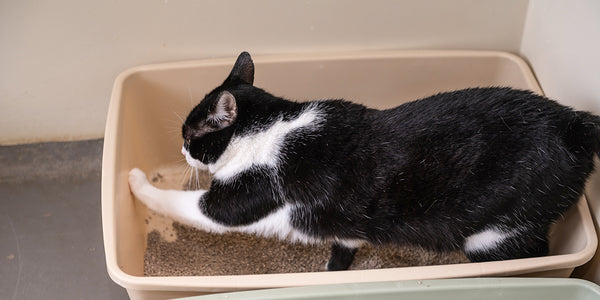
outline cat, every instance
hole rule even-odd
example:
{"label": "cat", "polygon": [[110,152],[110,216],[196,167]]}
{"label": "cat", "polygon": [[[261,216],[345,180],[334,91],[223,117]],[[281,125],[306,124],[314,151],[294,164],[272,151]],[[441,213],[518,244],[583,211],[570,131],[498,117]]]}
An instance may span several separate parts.
{"label": "cat", "polygon": [[413,245],[437,251],[462,250],[471,261],[476,262],[544,256],[548,254],[548,232],[550,225],[581,197],[587,180],[594,168],[594,157],[600,150],[600,118],[587,112],[577,111],[529,91],[501,87],[473,88],[441,93],[385,110],[377,110],[344,100],[324,100],[297,102],[282,99],[254,86],[254,64],[248,52],[242,52],[225,81],[207,95],[188,115],[182,127],[182,153],[191,167],[208,170],[214,176],[209,190],[183,191],[157,189],[149,183],[144,172],[136,168],[130,171],[129,182],[132,193],[150,209],[202,230],[218,233],[237,231],[307,243],[327,242],[332,244],[327,270],[347,270],[351,265],[357,250],[363,243]]}

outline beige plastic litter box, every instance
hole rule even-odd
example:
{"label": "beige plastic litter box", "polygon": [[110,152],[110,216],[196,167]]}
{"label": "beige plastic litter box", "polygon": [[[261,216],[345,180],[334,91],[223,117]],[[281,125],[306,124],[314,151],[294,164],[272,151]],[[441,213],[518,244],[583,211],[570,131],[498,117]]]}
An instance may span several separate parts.
{"label": "beige plastic litter box", "polygon": [[[585,197],[580,200],[551,231],[551,256],[504,261],[354,271],[220,276],[145,277],[143,271],[146,231],[143,218],[146,208],[131,196],[127,180],[129,170],[136,166],[148,172],[166,163],[181,160],[181,142],[177,115],[184,116],[192,109],[191,94],[197,102],[205,94],[221,83],[228,74],[235,60],[232,56],[226,59],[215,59],[142,66],[125,71],[117,77],[112,94],[107,121],[104,144],[102,184],[102,202],[103,230],[107,267],[111,278],[126,289],[131,299],[161,299],[224,292],[281,287],[421,279],[498,276],[568,277],[574,268],[587,262],[594,254],[598,243]],[[542,92],[527,64],[518,57],[508,53],[483,51],[371,51],[347,53],[296,55],[255,56],[256,74],[255,85],[276,95],[298,100],[333,98],[344,98],[376,108],[387,108],[439,92],[479,86],[508,86]]]}

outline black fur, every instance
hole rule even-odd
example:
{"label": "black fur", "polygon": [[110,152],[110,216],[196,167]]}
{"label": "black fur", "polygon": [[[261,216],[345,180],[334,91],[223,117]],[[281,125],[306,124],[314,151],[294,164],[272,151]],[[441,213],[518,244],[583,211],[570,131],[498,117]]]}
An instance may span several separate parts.
{"label": "black fur", "polygon": [[336,243],[332,245],[331,255],[329,260],[327,264],[327,270],[332,271],[344,270],[348,269],[354,260],[354,256],[358,249],[354,248],[355,249],[345,247]]}
{"label": "black fur", "polygon": [[[512,232],[510,236],[488,251],[465,252],[473,262],[547,255],[548,251],[547,233],[550,225],[581,197],[587,179],[594,168],[593,157],[600,149],[600,119],[588,113],[576,111],[531,92],[506,88],[474,88],[439,94],[386,110],[376,110],[343,100],[325,100],[303,103],[289,101],[272,95],[252,85],[254,78],[254,66],[248,54],[243,52],[226,81],[210,93],[189,115],[183,127],[185,146],[195,158],[205,163],[214,163],[224,151],[232,137],[252,134],[268,128],[278,119],[293,120],[310,105],[317,106],[324,119],[318,130],[297,130],[286,137],[278,169],[255,167],[228,182],[214,181],[209,192],[205,194],[202,209],[215,220],[231,226],[252,224],[287,203],[297,204],[291,220],[294,227],[315,239],[334,242],[329,270],[349,268],[356,250],[335,241],[362,240],[374,244],[409,244],[440,251],[462,249],[467,237],[490,228]],[[222,129],[216,124],[206,124],[206,119],[225,90],[234,96],[238,111],[235,119]]]}

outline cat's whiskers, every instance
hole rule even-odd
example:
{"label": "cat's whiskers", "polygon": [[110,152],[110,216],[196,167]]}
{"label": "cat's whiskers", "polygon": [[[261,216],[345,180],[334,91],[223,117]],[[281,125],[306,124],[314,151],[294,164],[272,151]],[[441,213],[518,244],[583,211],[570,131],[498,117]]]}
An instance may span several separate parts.
{"label": "cat's whiskers", "polygon": [[174,110],[173,112],[181,122],[180,127],[182,123],[183,125],[185,122],[184,118],[176,112]]}
{"label": "cat's whiskers", "polygon": [[192,175],[191,165],[190,167],[187,163],[184,163],[185,168],[184,169],[183,173],[181,175],[180,184],[185,190],[189,189],[191,177]]}
{"label": "cat's whiskers", "polygon": [[197,172],[197,168],[190,166],[190,174],[188,182],[188,188],[191,190],[197,190],[197,183],[198,179]]}
{"label": "cat's whiskers", "polygon": [[196,182],[195,190],[201,189],[200,188],[200,183],[198,171],[198,168],[193,168],[195,172],[195,176]]}
{"label": "cat's whiskers", "polygon": [[169,139],[169,141],[173,141],[177,138],[178,142],[181,137],[181,129],[184,122],[183,118],[182,118],[177,112],[173,111],[171,112],[178,118],[176,119],[171,117],[163,120],[164,128],[164,132]]}
{"label": "cat's whiskers", "polygon": [[194,107],[193,100],[193,95],[190,87],[187,87],[189,98],[190,104],[190,108],[193,108]]}
{"label": "cat's whiskers", "polygon": [[189,166],[189,173],[187,187],[190,190],[194,190],[194,182],[195,172],[195,168],[191,166]]}

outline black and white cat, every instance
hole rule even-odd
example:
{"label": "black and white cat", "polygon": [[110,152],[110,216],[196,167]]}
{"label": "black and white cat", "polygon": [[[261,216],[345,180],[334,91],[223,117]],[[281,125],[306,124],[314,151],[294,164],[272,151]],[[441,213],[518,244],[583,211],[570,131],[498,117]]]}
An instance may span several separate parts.
{"label": "black and white cat", "polygon": [[160,190],[150,185],[141,169],[131,169],[129,181],[133,194],[151,209],[186,224],[215,233],[238,231],[308,243],[329,241],[333,246],[327,270],[344,270],[351,265],[357,248],[362,244],[409,244],[440,251],[462,249],[471,261],[502,260],[546,255],[548,251],[547,233],[550,225],[581,197],[587,179],[594,168],[593,157],[600,149],[600,118],[585,112],[576,111],[531,92],[504,88],[474,88],[439,94],[386,110],[377,110],[343,100],[323,100],[300,103],[279,98],[253,86],[254,65],[249,54],[244,52],[238,58],[230,74],[221,86],[214,89],[191,111],[182,128],[184,141],[182,151],[191,167],[209,170],[214,176],[209,190],[188,191]]}

